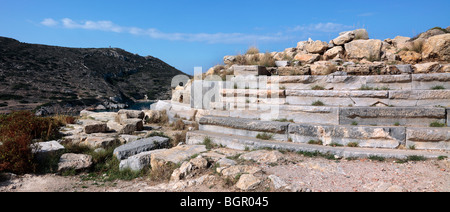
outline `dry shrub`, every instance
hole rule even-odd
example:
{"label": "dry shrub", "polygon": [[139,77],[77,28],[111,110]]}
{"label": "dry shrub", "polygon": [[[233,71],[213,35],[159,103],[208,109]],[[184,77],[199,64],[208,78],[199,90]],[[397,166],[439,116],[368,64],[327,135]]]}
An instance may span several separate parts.
{"label": "dry shrub", "polygon": [[182,131],[178,133],[176,133],[173,135],[173,139],[171,140],[172,142],[172,146],[176,146],[180,143],[185,143],[186,141],[186,137],[187,131]]}
{"label": "dry shrub", "polygon": [[275,60],[270,53],[266,52],[260,60],[258,65],[268,67],[274,67],[276,66],[275,61]]}
{"label": "dry shrub", "polygon": [[179,119],[174,123],[173,130],[184,130],[186,126],[185,125],[183,121],[184,120]]}
{"label": "dry shrub", "polygon": [[249,48],[246,53],[247,54],[258,54],[259,53],[259,49],[257,47],[253,46],[249,47]]}
{"label": "dry shrub", "polygon": [[0,141],[3,145],[0,145],[0,172],[5,171],[22,174],[27,173],[34,172],[36,167],[33,161],[33,156],[31,146],[33,139],[38,139],[46,141],[56,139],[60,137],[59,128],[64,124],[60,120],[50,117],[38,117],[29,111],[22,111],[18,112],[15,112],[7,116],[2,116],[0,119]]}

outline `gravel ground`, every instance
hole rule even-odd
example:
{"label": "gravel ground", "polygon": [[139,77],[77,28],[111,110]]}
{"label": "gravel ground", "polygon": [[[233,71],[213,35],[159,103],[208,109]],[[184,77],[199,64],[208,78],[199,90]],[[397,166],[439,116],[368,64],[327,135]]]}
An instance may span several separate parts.
{"label": "gravel ground", "polygon": [[[285,153],[285,161],[275,164],[252,164],[263,169],[262,179],[272,174],[277,176],[289,185],[289,189],[276,190],[269,186],[268,179],[262,188],[256,191],[285,191],[296,190],[318,192],[365,192],[401,191],[418,192],[450,192],[450,163],[449,159],[439,160],[413,161],[402,163],[397,163],[391,160],[381,162],[366,159],[348,160],[330,160],[318,157],[307,157],[292,153]],[[209,174],[208,182],[198,183],[194,180],[182,182],[185,186],[174,188],[172,184],[151,182],[147,179],[141,178],[130,181],[119,181],[107,182],[88,180],[83,180],[82,175],[64,177],[55,174],[14,176],[9,180],[0,182],[0,192],[23,192],[27,191],[36,192],[106,192],[127,192],[148,191],[152,192],[169,191],[192,191],[196,192],[240,191],[234,187],[225,186],[222,179],[211,171],[204,172],[202,176]]]}

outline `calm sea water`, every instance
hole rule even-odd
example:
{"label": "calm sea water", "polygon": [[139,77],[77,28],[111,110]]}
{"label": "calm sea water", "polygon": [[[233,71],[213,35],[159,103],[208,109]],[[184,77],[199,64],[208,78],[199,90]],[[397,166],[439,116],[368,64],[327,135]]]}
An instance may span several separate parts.
{"label": "calm sea water", "polygon": [[[150,106],[156,102],[157,101],[149,101],[147,102],[137,102],[131,105],[127,108],[124,109],[135,110],[150,110]],[[109,110],[96,110],[93,112],[117,112],[121,109],[111,109]]]}

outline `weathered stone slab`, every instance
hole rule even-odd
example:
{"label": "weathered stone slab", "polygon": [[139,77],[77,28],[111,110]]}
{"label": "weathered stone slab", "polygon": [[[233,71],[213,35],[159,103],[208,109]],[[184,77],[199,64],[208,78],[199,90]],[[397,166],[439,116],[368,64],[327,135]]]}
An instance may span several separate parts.
{"label": "weathered stone slab", "polygon": [[92,156],[84,154],[80,154],[66,153],[61,156],[58,165],[58,171],[60,172],[72,169],[77,170],[81,170],[89,168],[93,163],[92,160]]}
{"label": "weathered stone slab", "polygon": [[255,162],[260,163],[268,164],[273,163],[277,163],[285,160],[283,154],[278,151],[260,150],[256,150],[258,151],[253,151],[243,154],[239,157],[239,159],[255,161]]}
{"label": "weathered stone slab", "polygon": [[311,71],[309,66],[302,66],[298,67],[279,67],[277,72],[279,76],[287,76],[304,75],[308,75],[312,72]]}
{"label": "weathered stone slab", "polygon": [[438,105],[446,107],[450,107],[450,90],[407,90],[405,91],[389,91],[389,104],[396,106],[436,106]]}
{"label": "weathered stone slab", "polygon": [[96,133],[88,136],[86,138],[81,144],[85,145],[92,148],[106,148],[113,145],[117,143],[119,141],[112,135],[104,134],[100,133]]}
{"label": "weathered stone slab", "polygon": [[219,92],[225,97],[227,96],[230,97],[260,97],[271,98],[271,97],[275,98],[280,98],[285,97],[285,95],[284,90],[278,90],[248,89],[223,89]]}
{"label": "weathered stone slab", "polygon": [[429,90],[436,86],[441,86],[445,88],[443,89],[450,89],[450,73],[436,73],[432,74],[413,74],[412,77],[412,89],[417,90]]}
{"label": "weathered stone slab", "polygon": [[245,119],[237,118],[223,117],[205,116],[200,119],[199,124],[202,125],[210,125],[221,126],[230,128],[246,130],[253,131],[273,133],[285,133],[288,128],[288,123],[277,122],[269,121],[264,121]]}
{"label": "weathered stone slab", "polygon": [[344,108],[340,108],[339,115],[339,125],[349,125],[355,122],[361,125],[388,125],[392,126],[396,124],[403,126],[428,126],[431,122],[435,121],[444,122],[446,117],[446,113],[444,108],[430,107],[423,107],[419,108],[415,107],[380,107],[382,108],[374,107],[348,107]]}
{"label": "weathered stone slab", "polygon": [[286,102],[292,105],[311,105],[317,101],[321,101],[326,106],[371,106],[380,103],[388,106],[388,91],[339,91],[329,90],[331,91],[323,90],[286,90]]}
{"label": "weathered stone slab", "polygon": [[266,68],[262,66],[252,65],[237,65],[233,66],[235,76],[248,75],[252,75],[256,76],[261,75],[269,75],[270,77],[270,73],[266,70]]}
{"label": "weathered stone slab", "polygon": [[286,96],[291,96],[312,97],[343,97],[362,98],[388,98],[388,92],[386,91],[344,91],[324,90],[286,90]]}
{"label": "weathered stone slab", "polygon": [[446,127],[440,128],[433,128],[427,127],[429,128],[407,128],[406,133],[406,146],[410,148],[414,146],[414,149],[433,149],[446,150],[450,150],[450,129]]}
{"label": "weathered stone slab", "polygon": [[182,145],[173,148],[160,151],[151,154],[151,164],[152,170],[154,170],[162,167],[166,164],[170,162],[171,163],[178,164],[190,158],[194,155],[196,155],[207,151],[205,147],[205,145]]}
{"label": "weathered stone slab", "polygon": [[447,126],[449,126],[450,128],[450,108],[446,108],[447,120],[446,119]]}
{"label": "weathered stone slab", "polygon": [[97,133],[101,133],[106,132],[108,128],[107,129],[107,124],[102,122],[91,120],[81,120],[82,126],[83,124],[83,129],[86,134]]}
{"label": "weathered stone slab", "polygon": [[122,114],[126,114],[128,119],[133,118],[131,119],[138,118],[142,120],[143,119],[145,115],[143,111],[137,110],[129,110],[121,109],[123,110],[119,110],[117,114],[119,115]]}
{"label": "weathered stone slab", "polygon": [[372,39],[368,40],[355,40],[349,43],[345,43],[345,49],[347,53],[349,59],[362,59],[364,58],[374,60],[380,60],[381,54],[381,48],[382,44],[381,40],[377,40]]}
{"label": "weathered stone slab", "polygon": [[167,149],[158,149],[156,150],[142,152],[138,154],[131,156],[126,159],[122,160],[121,161],[119,165],[120,170],[129,169],[136,171],[141,170],[146,167],[149,167],[151,163],[151,155],[158,152],[166,150]]}
{"label": "weathered stone slab", "polygon": [[121,160],[140,153],[143,152],[167,147],[169,143],[169,138],[168,138],[156,136],[155,137],[151,137],[134,141],[120,146],[115,149],[113,153],[119,160]]}
{"label": "weathered stone slab", "polygon": [[289,124],[289,135],[293,142],[307,143],[311,140],[318,141],[316,140],[321,140],[325,146],[333,143],[337,143],[343,145],[353,142],[357,143],[361,147],[390,148],[395,148],[405,143],[405,127],[386,127],[364,126],[345,126],[323,125]]}
{"label": "weathered stone slab", "polygon": [[290,65],[290,61],[275,61],[276,66],[279,67],[285,67]]}

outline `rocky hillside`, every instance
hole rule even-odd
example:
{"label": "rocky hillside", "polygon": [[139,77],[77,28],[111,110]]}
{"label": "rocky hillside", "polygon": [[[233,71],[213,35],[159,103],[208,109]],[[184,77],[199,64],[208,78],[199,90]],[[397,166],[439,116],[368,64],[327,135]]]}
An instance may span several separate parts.
{"label": "rocky hillside", "polygon": [[70,48],[22,43],[10,38],[0,37],[0,112],[7,112],[13,110],[30,109],[45,106],[45,113],[65,112],[69,110],[78,111],[86,107],[102,105],[108,108],[122,107],[140,99],[144,99],[145,95],[151,100],[171,98],[170,82],[173,76],[184,73],[158,59],[151,56],[144,57],[116,48]]}
{"label": "rocky hillside", "polygon": [[445,28],[435,27],[412,38],[400,36],[393,38],[388,38],[384,40],[370,39],[369,34],[365,29],[358,29],[351,31],[342,32],[335,38],[329,42],[317,40],[299,41],[296,47],[286,49],[282,52],[272,52],[260,53],[258,49],[253,47],[248,50],[246,54],[240,55],[224,56],[224,65],[219,65],[209,69],[206,75],[219,75],[223,77],[233,73],[233,65],[254,65],[265,66],[270,73],[283,76],[296,75],[326,75],[330,74],[339,75],[377,75],[411,73],[450,72],[450,27]]}

